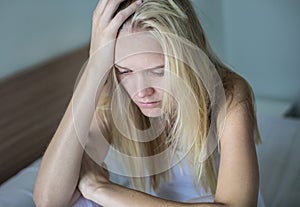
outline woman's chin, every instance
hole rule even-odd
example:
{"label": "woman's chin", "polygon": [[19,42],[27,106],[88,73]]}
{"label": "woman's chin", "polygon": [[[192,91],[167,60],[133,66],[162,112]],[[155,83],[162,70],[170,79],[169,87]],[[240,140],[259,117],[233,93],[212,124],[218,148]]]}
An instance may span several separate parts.
{"label": "woman's chin", "polygon": [[159,117],[163,115],[163,112],[161,108],[140,108],[141,112],[146,116],[151,118],[152,116],[152,118]]}

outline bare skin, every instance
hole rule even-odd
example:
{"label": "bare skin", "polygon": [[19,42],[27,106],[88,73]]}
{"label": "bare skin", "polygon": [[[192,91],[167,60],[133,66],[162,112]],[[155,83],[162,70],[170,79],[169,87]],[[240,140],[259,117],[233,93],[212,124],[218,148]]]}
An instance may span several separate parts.
{"label": "bare skin", "polygon": [[[71,206],[78,198],[81,194],[86,198],[106,207],[113,207],[118,206],[122,207],[143,206],[200,206],[256,206],[258,189],[258,170],[257,161],[253,136],[253,127],[247,109],[242,103],[232,108],[231,112],[227,117],[224,130],[221,139],[221,156],[219,173],[218,178],[217,190],[214,203],[181,203],[158,198],[111,183],[108,179],[107,171],[96,164],[85,154],[82,146],[76,138],[76,134],[72,120],[71,107],[70,104],[43,158],[36,182],[34,193],[34,199],[37,206]],[[121,1],[104,0],[99,2],[93,16],[93,26],[90,53],[91,59],[95,58],[98,61],[91,61],[81,79],[79,85],[78,90],[74,93],[83,100],[94,100],[94,93],[89,92],[91,88],[97,88],[106,68],[114,64],[113,59],[116,34],[119,28],[127,17],[134,12],[138,5],[134,5],[124,10],[112,19],[111,17]],[[92,107],[87,110],[88,103],[82,102],[82,108],[79,107],[77,112],[84,122],[82,130],[87,133],[91,124],[94,112]],[[243,84],[238,83],[234,93],[241,94],[244,90]],[[151,96],[155,95],[155,91],[147,89],[143,95],[148,97],[150,101]],[[109,41],[113,42],[107,46],[104,53],[99,52],[95,53],[98,48],[107,45]],[[127,65],[124,61],[121,66],[127,67],[134,71],[134,67]],[[96,95],[96,100],[100,97]],[[99,69],[103,66],[103,70]]]}
{"label": "bare skin", "polygon": [[[120,206],[121,207],[146,206],[176,206],[180,207],[189,206],[201,207],[208,206],[235,206],[239,207],[256,206],[257,202],[258,186],[258,168],[253,133],[253,128],[249,112],[246,106],[243,103],[235,104],[241,100],[245,99],[247,88],[242,81],[237,81],[233,92],[234,99],[228,113],[220,143],[221,147],[220,164],[218,179],[217,190],[214,203],[181,203],[162,199],[112,183],[107,178],[104,173],[100,173],[101,169],[90,162],[91,165],[86,165],[87,169],[85,174],[83,173],[79,184],[80,190],[84,197],[89,199],[103,206],[108,207]],[[142,113],[147,116],[151,115],[149,106],[143,109],[144,105],[139,105],[139,102],[145,100],[149,101],[160,100],[161,96],[161,92],[154,87],[143,88],[143,90],[131,89],[135,87],[139,88],[138,84],[140,81],[137,74],[148,68],[156,68],[164,63],[162,57],[155,55],[143,54],[138,51],[143,49],[139,47],[146,47],[149,51],[153,50],[160,51],[159,46],[155,47],[156,43],[143,36],[141,42],[136,38],[132,40],[128,39],[124,42],[116,40],[116,52],[115,65],[118,71],[118,76],[119,80],[130,80],[122,83],[130,96],[140,108]],[[128,34],[126,30],[120,32],[118,38]],[[144,77],[143,83],[149,79],[151,75]],[[122,59],[129,54],[138,54],[132,55],[128,58]],[[123,47],[128,44],[131,47]],[[139,93],[131,93],[132,90]],[[156,81],[160,77],[155,77]],[[143,45],[137,47],[134,45]]]}
{"label": "bare skin", "polygon": [[[118,206],[123,207],[131,207],[140,206],[183,207],[187,206],[200,207],[219,207],[223,206],[230,207],[256,207],[257,203],[258,188],[259,184],[258,167],[255,145],[253,137],[253,127],[251,123],[251,119],[246,105],[242,103],[236,104],[235,100],[231,109],[228,113],[220,142],[221,147],[220,158],[220,164],[218,177],[217,190],[215,195],[215,199],[213,203],[182,203],[159,198],[112,183],[102,174],[98,173],[99,169],[90,166],[87,170],[88,172],[81,181],[80,185],[84,186],[81,190],[82,194],[87,198],[103,206],[110,207]],[[247,88],[241,83],[237,83],[235,91],[240,96]]]}
{"label": "bare skin", "polygon": [[[125,20],[135,11],[139,4],[135,3],[117,14],[112,20],[111,18],[118,5],[123,1],[119,0],[112,1],[110,0],[100,0],[94,12],[93,16],[92,33],[90,49],[90,60],[82,76],[71,100],[57,130],[52,139],[43,157],[37,177],[34,189],[34,200],[37,206],[57,206],[69,206],[79,198],[80,194],[77,188],[79,180],[82,159],[84,152],[83,147],[76,136],[78,136],[74,127],[72,112],[72,103],[74,95],[83,101],[77,105],[75,113],[82,118],[81,132],[87,135],[94,115],[94,108],[92,107],[94,103],[88,100],[98,100],[102,89],[99,83],[103,78],[106,71],[113,63],[113,58],[115,41],[118,30]],[[97,52],[97,49],[105,46],[105,50]],[[98,87],[98,92],[96,96],[94,92]]]}

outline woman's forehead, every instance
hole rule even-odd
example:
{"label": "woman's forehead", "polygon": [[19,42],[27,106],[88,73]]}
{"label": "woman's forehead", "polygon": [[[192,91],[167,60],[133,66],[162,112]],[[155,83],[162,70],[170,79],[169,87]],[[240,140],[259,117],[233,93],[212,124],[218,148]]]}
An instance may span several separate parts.
{"label": "woman's forehead", "polygon": [[135,61],[138,59],[145,59],[146,63],[148,61],[161,61],[162,58],[163,60],[163,51],[159,42],[150,32],[129,32],[125,30],[121,30],[118,37],[116,42],[115,53],[115,63],[119,63],[124,62],[124,63],[129,60]]}

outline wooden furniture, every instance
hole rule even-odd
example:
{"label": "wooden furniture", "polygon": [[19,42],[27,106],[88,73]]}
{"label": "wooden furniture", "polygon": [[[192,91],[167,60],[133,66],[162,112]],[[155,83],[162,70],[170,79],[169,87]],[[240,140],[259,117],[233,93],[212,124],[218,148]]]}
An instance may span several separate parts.
{"label": "wooden furniture", "polygon": [[59,57],[44,64],[33,68],[28,69],[0,81],[0,176],[0,183],[2,183],[42,155],[56,130],[71,98],[77,76],[81,68],[88,57],[88,45],[69,54]]}

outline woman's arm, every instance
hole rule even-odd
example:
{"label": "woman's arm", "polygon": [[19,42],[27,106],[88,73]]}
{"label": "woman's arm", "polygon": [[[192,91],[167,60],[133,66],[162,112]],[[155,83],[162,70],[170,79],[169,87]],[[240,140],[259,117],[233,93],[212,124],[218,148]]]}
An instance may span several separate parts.
{"label": "woman's arm", "polygon": [[220,141],[221,143],[221,148],[220,165],[218,178],[217,189],[215,197],[215,201],[226,203],[230,206],[257,206],[258,193],[259,187],[259,179],[258,164],[254,139],[253,130],[253,121],[248,109],[246,103],[241,103],[234,107],[227,117],[223,134]]}
{"label": "woman's arm", "polygon": [[152,206],[159,207],[184,207],[188,206],[195,207],[221,207],[228,206],[221,203],[184,203],[167,200],[152,196],[139,191],[132,190],[116,184],[111,183],[103,188],[96,190],[93,194],[89,199],[90,199],[97,203],[106,207],[116,207],[114,206],[123,207],[154,207]]}
{"label": "woman's arm", "polygon": [[[87,138],[90,127],[94,116],[95,106],[95,101],[99,99],[108,71],[113,64],[116,36],[121,24],[135,11],[139,4],[134,3],[127,8],[118,13],[115,17],[111,17],[121,1],[104,1],[100,0],[93,14],[93,20],[91,41],[90,50],[90,59],[80,80],[64,115],[43,157],[36,180],[34,191],[34,200],[37,206],[53,206],[57,207],[62,206],[68,206],[81,195],[77,189],[84,146],[81,145],[79,138]],[[76,128],[74,124],[74,118],[77,123]]]}
{"label": "woman's arm", "polygon": [[[83,151],[83,147],[79,141],[78,135],[77,135],[73,120],[72,107],[73,96],[61,121],[44,155],[37,176],[34,191],[34,200],[37,206],[68,206],[73,196],[78,197],[78,193],[76,192],[76,188],[78,181]],[[81,131],[85,131],[87,134],[95,110],[91,107],[86,107],[86,105],[91,105],[85,101],[83,101],[77,105],[77,117],[84,117],[83,119],[85,128],[81,128]],[[93,85],[87,76],[88,69],[86,70],[83,75],[78,86],[78,90],[74,92],[83,100],[94,100],[95,94],[88,90],[87,81],[89,85]],[[95,84],[93,87],[98,88]]]}

